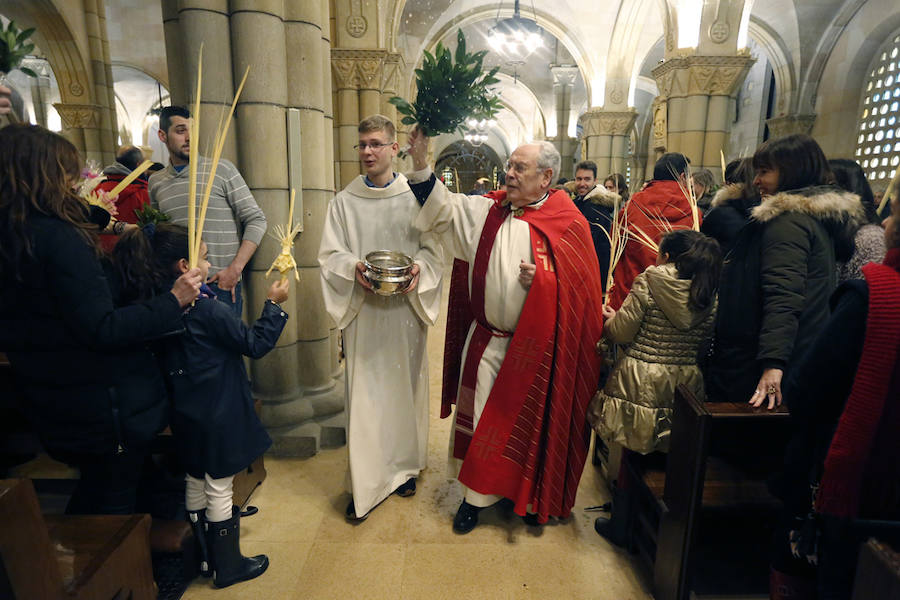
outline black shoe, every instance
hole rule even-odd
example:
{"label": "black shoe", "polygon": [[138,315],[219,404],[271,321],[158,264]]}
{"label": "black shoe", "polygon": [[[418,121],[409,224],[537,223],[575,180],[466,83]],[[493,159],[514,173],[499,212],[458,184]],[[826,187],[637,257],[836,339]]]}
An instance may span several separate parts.
{"label": "black shoe", "polygon": [[364,521],[368,517],[368,513],[364,515],[360,516],[356,516],[355,505],[352,497],[345,510],[345,518],[349,521],[356,522],[360,522]]}
{"label": "black shoe", "polygon": [[198,511],[187,511],[187,519],[192,529],[195,548],[195,553],[200,575],[204,577],[212,577],[212,569],[209,556],[207,542],[205,509]]}
{"label": "black shoe", "polygon": [[456,533],[465,534],[471,531],[478,523],[478,514],[482,508],[474,506],[464,500],[460,506],[453,520],[453,529]]}
{"label": "black shoe", "polygon": [[410,497],[416,494],[416,478],[410,478],[403,484],[396,489],[394,493],[401,497]]}
{"label": "black shoe", "polygon": [[528,526],[537,527],[542,526],[538,519],[538,515],[533,513],[527,513],[523,518],[524,523]]}
{"label": "black shoe", "polygon": [[259,555],[252,557],[245,557],[241,554],[239,541],[240,527],[240,517],[238,513],[227,521],[207,523],[208,546],[213,566],[213,576],[215,587],[223,588],[239,582],[255,578],[265,572],[269,565],[269,561],[266,555]]}

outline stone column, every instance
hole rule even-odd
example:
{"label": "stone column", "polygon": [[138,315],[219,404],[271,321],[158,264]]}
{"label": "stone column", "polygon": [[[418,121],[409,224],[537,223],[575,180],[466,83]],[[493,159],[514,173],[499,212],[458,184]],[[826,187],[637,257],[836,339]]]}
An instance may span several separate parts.
{"label": "stone column", "polygon": [[[186,86],[182,103],[193,109],[200,48],[203,44],[203,75],[201,95],[200,126],[201,140],[197,140],[199,151],[204,154],[210,153],[209,147],[213,142],[216,129],[231,106],[235,89],[232,65],[232,48],[228,0],[178,0],[178,24],[181,54],[174,56],[168,53],[170,45],[167,41],[167,63],[170,67],[176,61],[175,71],[184,73],[183,81]],[[238,163],[236,135],[230,134],[226,142],[222,156],[233,162]],[[264,68],[260,65],[253,65],[251,69]]]}
{"label": "stone column", "polygon": [[163,23],[168,76],[168,88],[172,105],[185,105],[189,102],[191,95],[190,91],[193,85],[187,82],[190,78],[186,71],[186,67],[184,59],[185,51],[182,39],[178,8],[178,0],[161,0],[162,15]]}
{"label": "stone column", "polygon": [[816,114],[792,114],[783,116],[771,118],[765,121],[769,128],[769,135],[770,139],[782,137],[793,134],[811,134],[816,118]]}
{"label": "stone column", "polygon": [[575,143],[574,139],[569,137],[568,132],[569,121],[571,116],[571,102],[572,90],[578,74],[578,68],[573,66],[561,66],[557,65],[550,68],[553,79],[553,88],[555,104],[557,128],[556,137],[552,140],[562,158],[560,177],[573,178],[573,159]]}
{"label": "stone column", "polygon": [[598,178],[603,178],[614,172],[625,173],[628,137],[637,117],[636,111],[632,109],[627,111],[608,111],[601,109],[592,109],[579,117],[585,141],[585,151],[582,159],[594,161],[598,168]]}
{"label": "stone column", "polygon": [[[749,55],[740,54],[728,56],[677,56],[670,58],[652,71],[660,91],[660,95],[654,105],[654,136],[660,123],[665,123],[666,141],[663,150],[667,152],[680,152],[691,158],[693,168],[707,168],[716,174],[720,169],[720,152],[725,146],[729,130],[729,100],[736,92],[754,61]],[[665,111],[664,121],[658,119],[661,110]]]}
{"label": "stone column", "polygon": [[[344,443],[343,387],[335,385],[332,351],[331,325],[322,300],[317,254],[328,203],[332,195],[332,159],[325,120],[325,98],[330,96],[329,64],[323,58],[323,24],[327,24],[328,0],[284,0],[283,51],[286,46],[287,63],[282,68],[286,106],[289,112],[286,126],[283,115],[280,127],[287,132],[285,155],[281,162],[286,187],[280,203],[280,223],[287,223],[289,187],[296,190],[295,222],[301,221],[304,229],[295,239],[294,255],[300,274],[300,282],[292,284],[292,303],[295,317],[279,341],[279,348],[257,364],[259,375],[275,379],[255,386],[255,393],[263,400],[262,419],[274,440],[273,452],[287,456],[308,456],[316,453],[321,445],[338,445]],[[266,256],[266,267],[274,255]]]}
{"label": "stone column", "polygon": [[[286,123],[287,83],[284,74],[287,68],[282,0],[230,0],[230,35],[231,58],[234,85],[238,85],[248,65],[251,69],[235,110],[236,128],[231,135],[236,138],[240,170],[256,201],[266,214],[270,234],[279,225],[285,225],[288,218],[289,195]],[[293,292],[283,306],[291,317],[275,348],[262,359],[250,362],[254,396],[263,402],[263,418],[270,403],[297,393],[296,329],[297,325],[297,295]],[[270,281],[266,281],[265,272],[281,250],[280,244],[267,234],[263,239],[252,260],[244,270],[243,275],[248,321],[257,317],[264,302]],[[206,70],[216,57],[204,46],[203,99],[217,97],[208,94]],[[227,90],[215,89],[218,99]],[[204,101],[201,112],[208,107]]]}
{"label": "stone column", "polygon": [[31,93],[34,110],[35,119],[38,125],[47,128],[48,107],[50,96],[50,79],[47,60],[39,59],[26,59],[22,65],[29,67],[37,74],[37,78],[32,78],[31,83]]}
{"label": "stone column", "polygon": [[93,83],[93,96],[99,109],[98,117],[99,121],[98,125],[97,148],[84,148],[88,152],[95,150],[100,152],[103,164],[112,163],[115,157],[117,128],[108,45],[106,38],[105,11],[102,0],[84,0],[84,17],[89,49],[89,57]]}
{"label": "stone column", "polygon": [[357,151],[352,148],[358,141],[357,127],[361,118],[359,112],[359,96],[358,91],[360,79],[356,64],[356,50],[331,49],[331,58],[335,84],[337,89],[336,124],[338,132],[338,146],[335,150],[338,157],[340,180],[335,183],[341,189],[361,173]]}

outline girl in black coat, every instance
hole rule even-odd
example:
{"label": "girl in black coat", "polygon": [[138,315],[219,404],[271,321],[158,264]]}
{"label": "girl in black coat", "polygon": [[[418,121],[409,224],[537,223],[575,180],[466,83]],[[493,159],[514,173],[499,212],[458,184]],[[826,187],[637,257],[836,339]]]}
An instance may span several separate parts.
{"label": "girl in black coat", "polygon": [[21,406],[50,456],[79,468],[80,479],[67,508],[67,513],[94,514],[134,513],[138,480],[151,441],[166,425],[166,396],[161,374],[145,341],[179,329],[181,311],[196,295],[201,283],[199,270],[194,270],[139,304],[116,310],[96,243],[97,225],[92,223],[86,205],[70,190],[79,177],[81,163],[76,148],[63,137],[38,126],[19,124],[0,129],[0,330],[0,350],[8,354],[14,377],[24,400]]}
{"label": "girl in black coat", "polygon": [[[250,387],[242,357],[261,358],[275,346],[288,317],[278,304],[288,298],[288,283],[286,279],[271,286],[261,316],[251,328],[247,326],[204,285],[199,296],[182,316],[184,333],[167,345],[164,358],[174,405],[172,428],[179,455],[186,469],[186,508],[197,540],[208,538],[208,547],[199,546],[202,572],[206,575],[212,574],[217,587],[223,587],[263,574],[269,563],[265,555],[248,558],[241,556],[239,546],[239,515],[232,510],[232,477],[246,468],[270,447],[271,440],[254,411]],[[188,231],[182,226],[160,222],[126,233],[115,248],[114,255],[123,283],[138,300],[152,293],[167,281],[188,270]],[[198,266],[205,279],[209,269],[206,244],[201,243]]]}

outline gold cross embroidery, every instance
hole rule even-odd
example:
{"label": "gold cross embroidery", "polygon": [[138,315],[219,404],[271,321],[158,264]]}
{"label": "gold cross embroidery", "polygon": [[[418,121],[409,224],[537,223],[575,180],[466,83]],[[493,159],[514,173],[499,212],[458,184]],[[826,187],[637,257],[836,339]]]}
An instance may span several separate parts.
{"label": "gold cross embroidery", "polygon": [[555,272],[555,269],[552,258],[547,249],[545,242],[541,237],[536,242],[536,253],[538,262],[542,264],[545,271]]}

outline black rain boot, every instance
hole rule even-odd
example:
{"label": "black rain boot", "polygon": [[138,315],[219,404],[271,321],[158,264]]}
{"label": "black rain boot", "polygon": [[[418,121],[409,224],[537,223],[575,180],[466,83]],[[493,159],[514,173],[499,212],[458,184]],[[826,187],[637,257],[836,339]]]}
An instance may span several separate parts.
{"label": "black rain boot", "polygon": [[187,511],[187,518],[192,529],[197,559],[200,575],[204,577],[212,577],[212,567],[210,563],[207,541],[205,508],[199,511]]}
{"label": "black rain boot", "polygon": [[240,523],[240,517],[239,513],[224,522],[207,522],[208,545],[213,569],[213,575],[215,586],[219,588],[223,588],[239,582],[251,579],[259,576],[266,570],[269,564],[267,556],[259,555],[252,557],[245,557],[241,554],[239,541]]}
{"label": "black rain boot", "polygon": [[594,527],[596,532],[611,543],[634,552],[634,541],[632,528],[633,510],[628,492],[616,487],[609,518],[598,517],[595,521]]}

